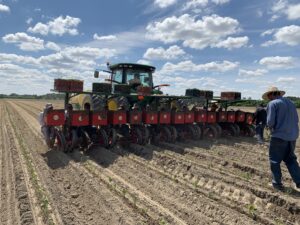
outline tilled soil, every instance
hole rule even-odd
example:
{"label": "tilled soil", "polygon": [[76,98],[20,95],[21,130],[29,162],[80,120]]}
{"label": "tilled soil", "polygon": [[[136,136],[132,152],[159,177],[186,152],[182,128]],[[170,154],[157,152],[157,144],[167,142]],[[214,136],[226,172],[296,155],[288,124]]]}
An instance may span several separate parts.
{"label": "tilled soil", "polygon": [[[67,154],[53,150],[48,150],[41,135],[37,118],[46,101],[0,100],[0,130],[1,218],[1,224],[192,224],[300,224],[300,193],[293,189],[293,183],[284,165],[283,170],[284,182],[287,187],[285,193],[274,191],[270,185],[270,176],[267,145],[262,147],[256,144],[253,138],[224,138],[214,141],[189,141],[174,143],[162,143],[158,146],[149,145],[145,146],[133,145],[129,148],[116,147],[108,150],[100,147],[93,147],[86,152],[75,151]],[[54,101],[56,108],[62,107],[62,102]]]}

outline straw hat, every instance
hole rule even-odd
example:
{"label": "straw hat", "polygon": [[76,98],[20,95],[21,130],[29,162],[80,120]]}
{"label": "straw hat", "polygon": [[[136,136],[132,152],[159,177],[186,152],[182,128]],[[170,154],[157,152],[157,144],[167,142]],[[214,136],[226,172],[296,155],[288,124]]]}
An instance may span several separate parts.
{"label": "straw hat", "polygon": [[279,92],[282,97],[285,93],[285,91],[282,91],[277,88],[277,87],[272,86],[270,87],[269,87],[267,91],[262,95],[262,98],[265,100],[269,100],[268,95],[271,93],[275,92]]}

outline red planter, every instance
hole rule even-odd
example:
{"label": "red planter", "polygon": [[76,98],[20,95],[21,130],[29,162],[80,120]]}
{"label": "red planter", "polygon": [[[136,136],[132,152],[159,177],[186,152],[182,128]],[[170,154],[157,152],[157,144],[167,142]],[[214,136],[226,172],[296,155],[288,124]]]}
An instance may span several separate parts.
{"label": "red planter", "polygon": [[248,124],[252,124],[253,122],[254,114],[252,113],[246,113],[246,123]]}
{"label": "red planter", "polygon": [[236,122],[244,122],[245,120],[245,112],[239,111],[237,111],[236,114]]}
{"label": "red planter", "polygon": [[146,124],[157,124],[158,122],[158,113],[156,112],[148,111],[144,111],[143,114],[143,122]]}
{"label": "red planter", "polygon": [[231,111],[227,112],[227,122],[234,123],[235,121],[235,111]]}
{"label": "red planter", "polygon": [[128,123],[133,124],[141,124],[142,122],[142,112],[140,111],[129,111],[127,115],[127,119]]}
{"label": "red planter", "polygon": [[65,114],[64,110],[52,110],[45,115],[44,120],[46,125],[49,126],[59,126],[64,125],[65,121]]}
{"label": "red planter", "polygon": [[171,113],[166,111],[163,111],[159,112],[159,123],[162,124],[170,124],[171,122]]}
{"label": "red planter", "polygon": [[217,121],[217,113],[216,112],[212,112],[208,111],[207,114],[207,123],[216,123]]}
{"label": "red planter", "polygon": [[187,124],[191,124],[195,122],[195,112],[193,111],[189,111],[191,112],[185,112],[185,118],[184,123]]}
{"label": "red planter", "polygon": [[185,113],[183,112],[172,112],[171,117],[171,123],[174,124],[184,124],[185,118]]}
{"label": "red planter", "polygon": [[218,112],[218,122],[227,122],[227,112]]}
{"label": "red planter", "polygon": [[89,113],[85,112],[87,111],[79,110],[81,111],[74,111],[70,114],[71,122],[71,126],[86,126],[90,125],[90,122]]}
{"label": "red planter", "polygon": [[126,124],[127,122],[127,116],[126,111],[109,111],[108,115],[109,123],[113,125],[119,125]]}
{"label": "red planter", "polygon": [[207,111],[203,109],[195,112],[195,122],[200,123],[206,123],[207,121]]}
{"label": "red planter", "polygon": [[107,111],[93,111],[91,117],[91,122],[93,126],[106,126],[108,124],[108,120]]}

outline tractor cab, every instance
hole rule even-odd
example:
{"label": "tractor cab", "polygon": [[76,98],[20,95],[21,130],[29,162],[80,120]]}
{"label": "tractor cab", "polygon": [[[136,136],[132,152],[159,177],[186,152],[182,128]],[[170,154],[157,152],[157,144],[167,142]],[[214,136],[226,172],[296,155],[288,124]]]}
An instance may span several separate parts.
{"label": "tractor cab", "polygon": [[153,81],[152,74],[155,70],[155,67],[144,65],[139,64],[123,63],[118,63],[120,64],[115,64],[108,67],[111,71],[112,76],[111,82],[113,83],[130,85],[133,89],[137,89],[135,88],[140,85],[145,87],[149,87],[153,88]]}

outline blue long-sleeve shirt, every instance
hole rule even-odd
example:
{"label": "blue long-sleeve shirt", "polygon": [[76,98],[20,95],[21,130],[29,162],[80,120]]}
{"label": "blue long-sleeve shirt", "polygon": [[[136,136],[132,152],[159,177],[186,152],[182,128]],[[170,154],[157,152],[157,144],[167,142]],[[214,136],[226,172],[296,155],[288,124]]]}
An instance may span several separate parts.
{"label": "blue long-sleeve shirt", "polygon": [[274,137],[282,139],[288,141],[294,141],[298,138],[299,134],[299,130],[298,123],[299,120],[296,108],[294,104],[288,99],[283,97],[280,97],[268,103],[267,108],[267,126],[271,128],[272,133],[272,137]]}

